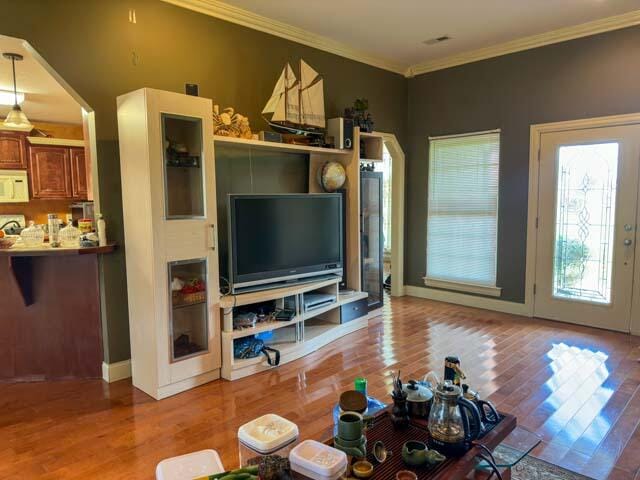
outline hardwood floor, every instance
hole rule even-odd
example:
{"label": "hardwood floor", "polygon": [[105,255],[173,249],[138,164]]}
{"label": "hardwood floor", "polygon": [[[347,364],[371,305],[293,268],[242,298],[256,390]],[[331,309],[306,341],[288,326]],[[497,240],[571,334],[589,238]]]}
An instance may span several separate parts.
{"label": "hardwood floor", "polygon": [[132,388],[129,379],[109,385],[99,380],[22,384],[0,384],[0,479],[47,479],[72,478],[129,479],[153,478],[156,463],[163,458],[207,448],[217,449],[228,468],[237,464],[237,427],[257,416],[271,411],[298,423],[303,438],[325,436],[331,425],[331,408],[341,391],[350,388],[356,375],[368,378],[370,394],[386,400],[391,389],[391,371],[401,369],[403,378],[419,378],[431,369],[441,372],[445,355],[458,354],[471,384],[503,409],[518,414],[519,424],[541,435],[545,443],[535,452],[538,457],[598,479],[640,479],[640,362],[640,337],[467,308],[409,297],[391,300],[380,317],[371,321],[368,330],[354,333],[311,355],[268,372],[234,382],[217,381],[159,402]]}

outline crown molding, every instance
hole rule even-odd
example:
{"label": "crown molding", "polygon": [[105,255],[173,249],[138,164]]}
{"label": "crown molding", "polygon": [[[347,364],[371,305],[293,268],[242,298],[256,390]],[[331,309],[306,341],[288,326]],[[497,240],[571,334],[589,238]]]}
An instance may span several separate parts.
{"label": "crown molding", "polygon": [[462,53],[439,59],[432,60],[410,66],[404,75],[410,77],[451,67],[543,46],[633,26],[640,24],[640,9],[623,14],[605,18],[594,21],[517,39],[512,41],[488,47]]}
{"label": "crown molding", "polygon": [[161,0],[168,3],[292,41],[298,43],[389,71],[401,74],[408,78],[418,75],[491,58],[561,42],[637,25],[640,25],[640,9],[623,14],[563,28],[475,50],[465,52],[408,66],[377,57],[326,37],[309,32],[305,30],[231,5],[219,0]]}
{"label": "crown molding", "polygon": [[403,75],[407,73],[407,65],[398,64],[388,60],[371,55],[334,40],[276,20],[271,19],[231,5],[218,0],[161,0],[167,3],[188,9],[279,37],[366,64]]}

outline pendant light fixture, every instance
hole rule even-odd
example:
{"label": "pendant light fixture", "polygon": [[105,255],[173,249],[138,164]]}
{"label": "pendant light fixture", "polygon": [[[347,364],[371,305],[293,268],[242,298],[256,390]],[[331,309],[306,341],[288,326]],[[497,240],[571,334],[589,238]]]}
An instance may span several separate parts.
{"label": "pendant light fixture", "polygon": [[22,110],[18,102],[18,97],[16,83],[15,61],[23,61],[23,56],[16,53],[3,53],[3,57],[12,61],[13,80],[14,92],[14,105],[4,121],[3,126],[10,129],[24,131],[29,131],[33,129],[33,125],[29,121],[27,117]]}

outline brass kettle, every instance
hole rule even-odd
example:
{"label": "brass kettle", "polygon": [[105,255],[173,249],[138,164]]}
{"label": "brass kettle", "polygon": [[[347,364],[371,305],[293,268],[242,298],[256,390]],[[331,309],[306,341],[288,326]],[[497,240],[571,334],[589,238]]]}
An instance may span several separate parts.
{"label": "brass kettle", "polygon": [[475,403],[463,397],[461,388],[446,379],[443,383],[439,384],[435,390],[428,422],[428,428],[430,435],[429,447],[434,449],[448,457],[461,455],[465,453],[471,441],[476,440],[482,432],[481,427],[481,415]]}

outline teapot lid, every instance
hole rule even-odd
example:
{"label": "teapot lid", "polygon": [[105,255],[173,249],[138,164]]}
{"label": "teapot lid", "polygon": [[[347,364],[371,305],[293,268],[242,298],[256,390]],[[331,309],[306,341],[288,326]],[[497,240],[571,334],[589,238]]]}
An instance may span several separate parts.
{"label": "teapot lid", "polygon": [[460,397],[462,393],[462,389],[457,385],[453,384],[451,380],[445,380],[444,383],[439,384],[436,392],[441,396],[448,397],[446,398],[453,397]]}
{"label": "teapot lid", "polygon": [[407,395],[407,400],[414,402],[426,402],[431,400],[433,396],[432,392],[427,386],[419,384],[414,380],[410,380],[407,385],[403,386],[403,390]]}

